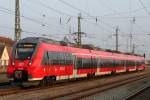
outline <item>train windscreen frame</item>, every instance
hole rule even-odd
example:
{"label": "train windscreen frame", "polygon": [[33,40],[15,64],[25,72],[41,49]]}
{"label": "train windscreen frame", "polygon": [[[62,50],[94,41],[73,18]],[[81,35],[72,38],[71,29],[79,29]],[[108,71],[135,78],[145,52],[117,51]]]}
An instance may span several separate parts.
{"label": "train windscreen frame", "polygon": [[17,44],[15,52],[15,59],[20,60],[30,60],[31,59],[34,52],[35,52],[36,44],[34,43],[20,43],[18,44]]}

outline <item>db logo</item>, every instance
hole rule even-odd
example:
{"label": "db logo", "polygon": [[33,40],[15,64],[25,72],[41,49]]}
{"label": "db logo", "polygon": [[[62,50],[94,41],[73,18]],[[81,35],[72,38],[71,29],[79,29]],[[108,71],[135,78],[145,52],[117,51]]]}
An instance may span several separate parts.
{"label": "db logo", "polygon": [[60,67],[60,70],[65,70],[65,68],[64,67]]}
{"label": "db logo", "polygon": [[19,63],[19,66],[23,66],[25,64],[23,63]]}

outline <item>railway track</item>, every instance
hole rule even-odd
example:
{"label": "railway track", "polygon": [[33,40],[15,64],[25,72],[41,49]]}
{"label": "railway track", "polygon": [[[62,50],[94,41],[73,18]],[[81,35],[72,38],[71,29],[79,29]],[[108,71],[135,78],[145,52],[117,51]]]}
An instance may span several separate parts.
{"label": "railway track", "polygon": [[[58,94],[50,96],[47,97],[46,95],[44,99],[55,99],[64,97],[68,96],[66,97],[71,97],[72,99],[76,99],[81,98],[85,96],[91,95],[95,92],[91,92],[87,94],[87,93],[85,92],[90,91],[101,88],[101,89],[105,87],[107,84],[109,88],[105,89],[103,89],[103,91],[109,89],[113,88],[116,86],[111,86],[111,84],[118,84],[123,85],[128,83],[124,82],[126,83],[120,83],[120,81],[124,81],[122,82],[126,81],[124,80],[135,81],[139,79],[143,79],[142,78],[150,76],[150,73],[139,72],[134,74],[137,74],[129,78],[127,77],[114,82],[110,82],[106,84],[94,86],[89,88],[84,89],[80,89],[82,88],[75,90],[77,91],[71,91],[63,93],[63,92],[57,95]],[[24,89],[20,88],[16,87],[18,88],[14,88],[8,89],[0,90],[0,96],[4,96],[16,94],[23,93],[34,92],[48,89],[53,93],[53,90],[55,90],[54,92],[60,92],[60,89],[63,90],[67,89],[68,86],[68,88],[72,88],[81,87],[78,85],[92,81],[96,81],[101,79],[99,78],[103,79],[108,79],[108,76],[107,78],[106,77],[100,78],[102,77],[97,77],[92,80],[85,80],[85,79],[81,81],[82,80],[75,81],[71,81],[62,83],[58,83],[57,85],[57,83],[52,86],[42,87],[33,87]],[[132,75],[133,73],[131,74],[123,74],[119,76],[115,76],[118,77],[122,76],[124,77],[128,75]],[[112,79],[112,77],[115,78],[114,76],[110,76],[109,78]],[[79,95],[78,93],[82,93],[82,96],[81,94]],[[72,98],[72,94],[73,96],[75,98]],[[98,91],[95,91],[97,92],[100,91],[99,89]],[[70,87],[69,86],[70,84]]]}
{"label": "railway track", "polygon": [[126,97],[126,100],[131,100],[135,98],[137,96],[143,93],[147,90],[150,89],[150,85],[143,85],[145,86],[141,87],[142,88],[134,92],[130,95]]}
{"label": "railway track", "polygon": [[[97,86],[93,87],[78,91],[74,92],[69,92],[71,93],[61,95],[51,98],[50,99],[54,99],[61,100],[65,99],[68,100],[78,100],[88,96],[94,95],[94,94],[103,92],[123,85],[129,84],[136,81],[148,78],[150,75],[150,74],[145,74],[147,75],[143,75],[138,77],[133,77],[125,80],[114,82],[109,84],[105,84],[105,86]],[[146,89],[147,89],[147,87],[143,87],[140,91],[138,91],[133,95],[132,95],[125,99],[129,100],[140,93]],[[49,99],[50,98],[47,98],[47,100]]]}
{"label": "railway track", "polygon": [[11,85],[10,84],[9,82],[2,82],[4,83],[0,83],[0,87],[7,85]]}
{"label": "railway track", "polygon": [[[65,81],[61,82],[60,82],[53,84],[52,85],[52,86],[38,87],[29,87],[25,88],[15,87],[17,86],[13,87],[10,87],[12,85],[8,82],[4,83],[0,83],[0,87],[2,87],[0,90],[0,96],[8,95],[17,93],[24,92],[33,91],[42,89],[51,88],[62,86],[63,86],[74,83],[74,82],[79,83],[81,80],[82,82],[86,81],[84,82],[88,81],[90,81],[85,78],[79,78],[81,79],[67,81],[63,82]],[[95,80],[101,78],[114,77],[112,76],[107,76],[109,75],[105,76],[95,77],[92,79]],[[7,88],[5,89],[6,84],[7,86],[8,84],[10,88]],[[129,72],[128,74],[130,74]],[[123,73],[122,75],[124,75]]]}

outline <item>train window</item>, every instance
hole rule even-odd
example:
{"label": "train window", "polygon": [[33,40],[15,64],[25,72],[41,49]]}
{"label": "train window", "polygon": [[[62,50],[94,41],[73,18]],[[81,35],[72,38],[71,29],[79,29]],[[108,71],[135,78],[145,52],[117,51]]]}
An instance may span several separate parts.
{"label": "train window", "polygon": [[131,65],[130,61],[127,61],[127,66],[130,66]]}
{"label": "train window", "polygon": [[142,64],[145,64],[145,61],[143,59]]}
{"label": "train window", "polygon": [[[48,52],[47,57],[48,61],[48,65],[68,65],[72,64],[73,60],[72,62],[72,57],[71,53],[57,52]],[[46,61],[44,61],[46,57],[45,58],[46,54],[44,52],[43,61],[44,62]]]}
{"label": "train window", "polygon": [[141,65],[146,63],[143,61],[136,61],[136,66],[140,66]]}
{"label": "train window", "polygon": [[124,60],[121,61],[123,67],[124,66],[126,65],[126,61]]}
{"label": "train window", "polygon": [[[135,64],[135,61],[128,61],[130,60],[126,61],[126,66],[135,66],[136,62]],[[137,64],[138,64],[138,63],[137,62]]]}
{"label": "train window", "polygon": [[102,67],[113,67],[114,65],[114,61],[111,59],[100,59],[100,61],[99,66]]}
{"label": "train window", "polygon": [[119,67],[121,67],[125,66],[126,62],[125,60],[114,60],[114,66]]}
{"label": "train window", "polygon": [[82,68],[82,58],[76,58],[76,62],[75,62],[76,64],[75,68],[78,69],[78,68]]}
{"label": "train window", "polygon": [[129,64],[127,60],[126,62],[126,66],[129,66]]}
{"label": "train window", "polygon": [[33,53],[34,53],[36,45],[31,43],[29,44],[17,44],[15,54],[15,59],[23,60],[27,59],[31,59]]}
{"label": "train window", "polygon": [[58,59],[57,53],[56,52],[50,53],[52,52],[48,52],[49,59],[49,63],[52,65],[54,65],[58,63],[57,59]]}
{"label": "train window", "polygon": [[97,66],[98,59],[96,58],[78,58],[77,56],[76,60],[75,65],[76,70],[78,67],[78,69],[91,68],[96,68]]}
{"label": "train window", "polygon": [[119,60],[105,59],[100,59],[98,66],[99,67],[113,67],[118,66],[116,67],[124,66],[125,65],[125,61],[123,60]]}
{"label": "train window", "polygon": [[131,61],[131,66],[135,66],[135,62],[133,61]]}
{"label": "train window", "polygon": [[115,61],[115,66],[120,67],[118,66],[122,66],[121,60],[115,60],[114,63]]}
{"label": "train window", "polygon": [[104,59],[100,59],[100,64],[99,62],[100,66],[99,64],[100,67],[104,67],[105,61],[104,63]]}
{"label": "train window", "polygon": [[127,60],[126,62],[126,66],[129,66],[129,61]]}
{"label": "train window", "polygon": [[94,66],[94,68],[98,66],[98,59],[96,58],[92,58],[92,66]]}
{"label": "train window", "polygon": [[82,68],[83,68],[89,67],[89,63],[88,65],[89,62],[88,61],[87,63],[88,59],[82,58],[82,66],[81,64]]}
{"label": "train window", "polygon": [[139,66],[139,64],[137,60],[136,62],[136,66]]}
{"label": "train window", "polygon": [[73,63],[72,59],[73,59],[71,54],[69,53],[64,53],[65,61],[65,65],[69,65]]}

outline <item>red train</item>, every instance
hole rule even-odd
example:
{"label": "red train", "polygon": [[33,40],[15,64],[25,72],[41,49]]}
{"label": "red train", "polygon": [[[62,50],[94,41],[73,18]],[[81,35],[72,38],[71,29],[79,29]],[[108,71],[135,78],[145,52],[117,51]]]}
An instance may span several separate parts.
{"label": "red train", "polygon": [[84,77],[89,77],[97,75],[116,73],[124,72],[128,71],[145,70],[144,57],[141,56],[121,53],[117,53],[109,52],[102,50],[93,50],[66,46],[62,46],[53,42],[45,38],[29,37],[24,39],[23,39],[16,43],[13,49],[11,58],[9,66],[7,70],[7,74],[9,79],[15,82],[20,82],[24,84],[32,82],[39,82],[39,80],[41,84],[47,84],[58,80],[75,78]]}

